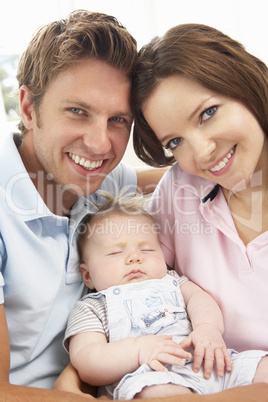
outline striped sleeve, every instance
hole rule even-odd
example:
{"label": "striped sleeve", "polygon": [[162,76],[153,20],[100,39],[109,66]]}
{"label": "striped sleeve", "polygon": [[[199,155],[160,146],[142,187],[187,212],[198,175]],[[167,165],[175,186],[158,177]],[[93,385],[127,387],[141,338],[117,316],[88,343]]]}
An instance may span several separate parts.
{"label": "striped sleeve", "polygon": [[100,332],[104,334],[109,339],[108,324],[106,304],[105,297],[103,295],[99,298],[93,298],[87,297],[82,300],[78,301],[72,310],[69,317],[64,339],[63,344],[67,352],[69,351],[69,341],[71,337],[80,333],[87,332]]}
{"label": "striped sleeve", "polygon": [[180,287],[185,281],[190,280],[185,275],[181,276],[179,276],[175,270],[168,270],[168,272],[167,273],[172,276],[176,279]]}

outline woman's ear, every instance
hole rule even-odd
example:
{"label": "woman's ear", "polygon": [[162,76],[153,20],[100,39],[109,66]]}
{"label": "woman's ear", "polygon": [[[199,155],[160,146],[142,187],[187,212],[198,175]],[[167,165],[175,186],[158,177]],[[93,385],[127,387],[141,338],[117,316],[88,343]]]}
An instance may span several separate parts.
{"label": "woman's ear", "polygon": [[20,101],[20,110],[21,116],[23,123],[27,130],[30,130],[33,126],[33,115],[34,109],[33,104],[31,100],[31,94],[30,90],[27,86],[23,85],[20,89],[19,99]]}
{"label": "woman's ear", "polygon": [[95,288],[92,281],[86,264],[85,263],[81,263],[80,266],[80,272],[82,276],[82,278],[85,284],[89,289],[94,290]]}

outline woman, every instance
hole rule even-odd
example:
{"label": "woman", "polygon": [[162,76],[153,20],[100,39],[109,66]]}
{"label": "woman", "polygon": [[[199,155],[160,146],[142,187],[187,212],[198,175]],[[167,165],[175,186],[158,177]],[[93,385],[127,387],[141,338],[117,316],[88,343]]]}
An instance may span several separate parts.
{"label": "woman", "polygon": [[[222,309],[225,323],[225,339],[227,346],[240,351],[248,349],[268,349],[268,207],[268,69],[264,63],[246,51],[242,45],[212,27],[196,24],[185,24],[172,28],[161,38],[156,38],[141,49],[137,68],[133,78],[133,93],[132,102],[135,113],[134,144],[136,153],[143,161],[154,166],[174,165],[165,176],[155,192],[150,206],[161,226],[161,241],[167,263],[181,275],[186,275],[214,297]],[[267,357],[264,372],[268,373]]]}

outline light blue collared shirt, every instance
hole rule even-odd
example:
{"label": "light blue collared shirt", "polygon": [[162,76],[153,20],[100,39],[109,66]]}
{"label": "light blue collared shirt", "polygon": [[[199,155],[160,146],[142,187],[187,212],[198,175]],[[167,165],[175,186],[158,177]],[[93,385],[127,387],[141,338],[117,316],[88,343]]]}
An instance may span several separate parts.
{"label": "light blue collared shirt", "polygon": [[[88,211],[96,208],[93,203],[98,199],[96,195],[85,198],[81,197],[73,208],[70,218],[55,215],[47,208],[28,175],[22,162],[12,136],[8,136],[3,143],[0,150],[0,271],[0,304],[4,303],[10,335],[11,361],[10,383],[17,384],[50,388],[59,374],[68,363],[68,356],[63,348],[62,343],[69,313],[75,302],[83,296],[85,289],[79,270],[78,256],[75,238],[75,231],[79,223]],[[122,163],[104,180],[101,188],[114,194],[126,186],[132,191],[136,189],[137,179],[134,169]]]}

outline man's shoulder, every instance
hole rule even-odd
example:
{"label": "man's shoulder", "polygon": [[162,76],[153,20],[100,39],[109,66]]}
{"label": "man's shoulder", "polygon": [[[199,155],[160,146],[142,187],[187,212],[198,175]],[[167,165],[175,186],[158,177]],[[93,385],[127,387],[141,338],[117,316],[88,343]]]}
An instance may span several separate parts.
{"label": "man's shoulder", "polygon": [[[22,167],[25,172],[25,168],[21,161],[21,159],[18,151],[18,147],[20,143],[20,139],[18,134],[9,133],[4,135],[0,142],[0,171],[1,169],[0,182],[2,184],[6,182],[7,178],[13,177],[15,174],[19,173],[18,170],[21,172]],[[20,167],[19,165],[20,160]]]}
{"label": "man's shoulder", "polygon": [[115,195],[123,189],[128,189],[129,192],[133,192],[136,191],[137,183],[137,177],[135,169],[131,166],[130,166],[123,162],[120,162],[107,176],[100,187],[100,191],[101,190],[107,191]]}

